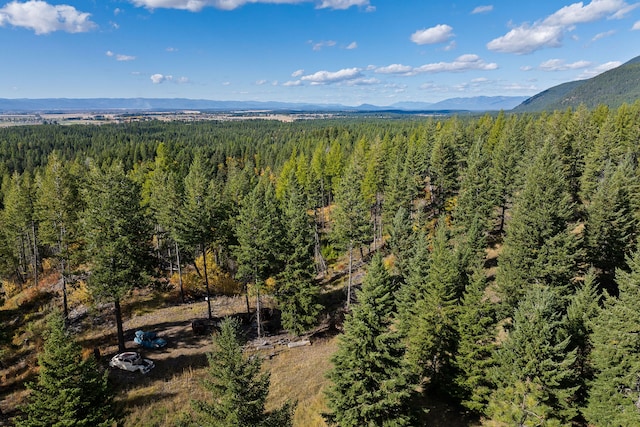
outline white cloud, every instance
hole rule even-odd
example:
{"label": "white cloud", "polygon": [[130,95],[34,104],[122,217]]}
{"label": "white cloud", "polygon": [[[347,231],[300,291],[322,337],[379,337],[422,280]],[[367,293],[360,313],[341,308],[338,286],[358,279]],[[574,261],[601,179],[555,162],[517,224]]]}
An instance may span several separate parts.
{"label": "white cloud", "polygon": [[91,14],[78,11],[73,6],[65,5],[52,5],[40,0],[30,0],[22,4],[17,1],[13,1],[0,8],[0,26],[7,24],[17,27],[21,27],[33,30],[37,35],[46,34],[56,31],[64,31],[70,33],[88,32],[98,26],[90,20]]}
{"label": "white cloud", "polygon": [[478,55],[472,54],[467,54],[461,56],[450,62],[443,62],[427,64],[417,67],[413,67],[401,64],[392,64],[387,66],[375,68],[375,72],[381,74],[395,74],[401,76],[413,76],[422,73],[461,72],[472,70],[494,70],[498,68],[497,63],[488,63],[481,59]]}
{"label": "white cloud", "polygon": [[153,84],[160,84],[166,82],[171,82],[179,84],[189,83],[190,80],[186,77],[181,77],[175,78],[171,75],[165,75],[157,73],[150,76],[150,78]]}
{"label": "white cloud", "polygon": [[471,13],[473,14],[477,14],[491,12],[493,9],[493,5],[485,5],[483,6],[479,6],[474,9]]}
{"label": "white cloud", "polygon": [[617,32],[614,30],[610,30],[610,31],[598,33],[592,38],[592,42],[594,42],[603,38],[605,38],[613,35]]}
{"label": "white cloud", "polygon": [[303,81],[297,80],[294,81],[288,81],[282,84],[282,86],[289,87],[301,86]]}
{"label": "white cloud", "polygon": [[361,79],[363,76],[359,68],[347,68],[335,72],[325,71],[319,71],[309,75],[305,75],[301,77],[302,81],[308,82],[312,85],[319,85],[339,83]]}
{"label": "white cloud", "polygon": [[501,85],[502,90],[508,91],[525,92],[531,92],[531,91],[535,92],[539,91],[539,90],[536,85],[532,84],[527,85],[519,83],[508,83]]}
{"label": "white cloud", "polygon": [[444,51],[449,51],[454,50],[457,46],[457,44],[455,40],[452,40],[448,45],[443,48]]}
{"label": "white cloud", "polygon": [[538,68],[543,71],[562,71],[580,69],[588,67],[591,65],[591,62],[582,60],[583,61],[577,61],[573,63],[567,63],[561,59],[551,59],[539,64]]}
{"label": "white cloud", "polygon": [[437,83],[431,82],[426,82],[418,87],[422,90],[426,90],[432,92],[447,92],[448,88],[444,86],[436,84]]}
{"label": "white cloud", "polygon": [[110,50],[105,52],[105,55],[109,57],[114,57],[118,61],[131,61],[136,59],[136,57],[135,56],[120,54],[116,54]]}
{"label": "white cloud", "polygon": [[376,73],[385,74],[393,74],[408,75],[412,75],[414,68],[410,66],[399,64],[391,64],[391,65],[380,67],[375,70]]}
{"label": "white cloud", "polygon": [[462,72],[470,70],[494,70],[498,68],[497,63],[488,63],[481,59],[478,55],[472,54],[466,54],[457,58],[452,62],[443,62],[427,64],[417,67],[414,71],[417,73],[429,73],[452,72]]}
{"label": "white cloud", "polygon": [[586,79],[590,78],[617,67],[623,64],[619,61],[611,61],[606,63],[605,63],[584,71],[578,76],[578,79]]}
{"label": "white cloud", "polygon": [[430,28],[419,30],[413,33],[410,38],[412,42],[420,45],[442,43],[446,41],[453,36],[452,32],[453,28],[448,25],[444,24],[440,24]]}
{"label": "white cloud", "polygon": [[295,71],[290,75],[295,78],[302,76],[304,74],[304,70],[302,69],[300,69]]}
{"label": "white cloud", "polygon": [[353,6],[364,7],[369,11],[373,11],[374,10],[373,6],[370,6],[370,0],[323,0],[316,6],[320,9],[324,8],[337,9],[342,10],[347,9]]}
{"label": "white cloud", "polygon": [[358,47],[357,42],[353,41],[355,42],[352,42],[348,45],[346,47],[347,50],[352,50],[357,48]]}
{"label": "white cloud", "polygon": [[571,4],[562,8],[553,14],[546,18],[544,22],[548,25],[560,25],[564,27],[596,21],[608,17],[622,18],[624,14],[629,10],[629,6],[624,0],[592,0],[590,4],[585,5],[581,2]]}
{"label": "white cloud", "polygon": [[370,0],[130,0],[136,7],[144,7],[148,9],[161,9],[159,8],[186,10],[193,12],[198,12],[207,7],[212,7],[223,10],[233,10],[247,4],[261,3],[274,4],[296,4],[310,2],[314,2],[318,9],[328,8],[331,9],[347,9],[353,6],[362,7],[369,12],[376,9],[370,5]]}
{"label": "white cloud", "polygon": [[640,21],[636,21],[638,22],[635,22],[633,26],[632,25],[632,30],[640,30]]}
{"label": "white cloud", "polygon": [[520,69],[522,71],[530,71],[534,68],[531,66],[527,65],[525,66],[521,66]]}
{"label": "white cloud", "polygon": [[267,80],[266,80],[262,79],[264,80],[259,80],[254,83],[259,86],[264,85],[268,83]]}
{"label": "white cloud", "polygon": [[165,50],[168,52],[177,52],[178,50],[178,48],[171,47],[167,47]]}
{"label": "white cloud", "polygon": [[312,45],[312,49],[315,51],[319,51],[324,48],[327,47],[334,47],[336,44],[336,42],[332,40],[327,40],[329,41],[323,41],[315,43],[311,42],[310,42]]}
{"label": "white cloud", "polygon": [[564,33],[573,29],[574,25],[600,20],[606,18],[620,18],[634,8],[622,0],[592,0],[589,4],[585,5],[581,2],[571,4],[562,8],[545,18],[532,24],[525,23],[512,29],[506,34],[491,41],[486,45],[489,50],[507,53],[526,54],[548,47],[557,47],[561,46]]}
{"label": "white cloud", "polygon": [[491,41],[486,45],[489,50],[507,53],[525,54],[530,53],[545,47],[560,47],[563,33],[562,27],[556,26],[537,25],[531,26],[524,24],[521,26],[513,29],[503,36]]}
{"label": "white cloud", "polygon": [[160,84],[164,82],[164,81],[171,80],[172,78],[172,76],[166,76],[162,74],[154,74],[150,76],[151,81],[155,84]]}

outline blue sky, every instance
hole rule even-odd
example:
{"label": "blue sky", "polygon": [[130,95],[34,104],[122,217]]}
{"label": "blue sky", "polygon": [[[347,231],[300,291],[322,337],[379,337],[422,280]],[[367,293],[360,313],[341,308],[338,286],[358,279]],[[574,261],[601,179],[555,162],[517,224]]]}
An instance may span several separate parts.
{"label": "blue sky", "polygon": [[531,95],[562,82],[590,77],[640,55],[640,3],[629,0],[553,1],[527,1],[343,0],[17,0],[8,2],[0,0],[0,98],[49,98],[136,97],[274,101],[386,105],[407,101],[434,102],[451,97]]}

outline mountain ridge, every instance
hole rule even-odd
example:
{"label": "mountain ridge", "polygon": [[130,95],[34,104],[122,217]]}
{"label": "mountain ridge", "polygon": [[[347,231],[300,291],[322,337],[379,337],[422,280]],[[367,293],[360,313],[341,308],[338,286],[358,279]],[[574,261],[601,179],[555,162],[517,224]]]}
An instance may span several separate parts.
{"label": "mountain ridge", "polygon": [[631,103],[640,98],[640,55],[619,66],[588,79],[568,82],[549,88],[529,98],[514,108],[512,112],[535,112],[559,110],[574,108],[584,104],[587,108],[594,108],[603,104],[615,109],[624,103]]}
{"label": "mountain ridge", "polygon": [[510,110],[528,97],[520,96],[498,96],[492,97],[481,96],[477,97],[447,99],[436,103],[416,102],[400,102],[387,106],[378,106],[370,104],[363,104],[359,106],[347,106],[339,104],[325,104],[265,101],[223,101],[200,99],[178,98],[14,98],[0,98],[0,113],[71,112],[87,111],[94,112],[157,111],[190,110],[225,111],[234,110],[246,111],[251,110],[300,111],[375,111],[386,110],[419,111],[427,110],[431,111],[446,110],[477,111],[489,111]]}

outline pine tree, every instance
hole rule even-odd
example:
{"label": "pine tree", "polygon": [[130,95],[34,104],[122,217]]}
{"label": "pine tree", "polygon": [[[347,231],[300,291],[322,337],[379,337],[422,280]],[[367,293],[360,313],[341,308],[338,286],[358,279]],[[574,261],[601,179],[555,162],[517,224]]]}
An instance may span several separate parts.
{"label": "pine tree", "polygon": [[315,244],[310,216],[308,215],[302,192],[295,179],[291,185],[283,215],[284,229],[284,269],[281,275],[281,283],[278,287],[277,297],[282,311],[282,326],[296,335],[308,330],[317,322],[318,313],[322,307],[318,303],[319,288],[315,281],[314,248]]}
{"label": "pine tree", "polygon": [[525,174],[525,184],[514,203],[512,217],[507,226],[503,252],[500,256],[496,280],[503,302],[512,310],[531,284],[538,283],[565,289],[575,274],[578,255],[576,235],[569,230],[569,222],[572,218],[574,208],[560,161],[553,145],[546,143],[540,150]]}
{"label": "pine tree", "polygon": [[35,214],[39,221],[40,240],[52,248],[57,269],[62,280],[63,306],[63,314],[66,319],[68,315],[67,285],[70,268],[70,259],[69,246],[77,240],[77,213],[80,209],[80,203],[78,189],[75,184],[76,180],[71,174],[68,167],[62,163],[57,154],[50,155],[43,175],[38,183],[35,207]]}
{"label": "pine tree", "polygon": [[628,261],[630,272],[618,269],[616,274],[619,290],[619,297],[610,296],[606,298],[604,307],[592,323],[593,332],[591,336],[592,345],[591,362],[595,372],[595,379],[591,384],[587,405],[583,412],[587,421],[595,425],[616,426],[625,426],[640,425],[640,357],[638,351],[640,347],[640,310],[640,251],[636,251]]}
{"label": "pine tree", "polygon": [[609,163],[605,166],[604,175],[587,208],[587,222],[584,230],[587,261],[600,271],[601,276],[600,281],[602,285],[613,289],[613,278],[616,268],[626,268],[625,259],[631,252],[636,240],[637,220],[634,216],[634,208],[631,194],[637,193],[637,185],[632,184],[636,181],[636,173],[632,165],[631,159],[627,158],[615,168]]}
{"label": "pine tree", "polygon": [[491,372],[491,378],[495,383],[497,388],[490,397],[487,414],[490,419],[510,425],[565,425],[578,414],[571,401],[576,389],[572,386],[574,373],[571,368],[575,361],[575,351],[568,351],[569,340],[562,337],[567,335],[563,330],[561,314],[561,301],[552,288],[531,288],[514,313],[513,328],[496,353],[496,366]]}
{"label": "pine tree", "polygon": [[3,223],[5,235],[13,250],[13,257],[18,263],[16,270],[19,280],[24,284],[27,280],[27,276],[30,270],[35,283],[37,282],[38,264],[36,225],[34,214],[34,202],[33,181],[28,171],[21,175],[16,172],[11,176],[4,200]]}
{"label": "pine tree", "polygon": [[256,427],[284,427],[293,425],[291,418],[296,405],[289,402],[282,407],[269,413],[265,412],[265,403],[268,393],[270,381],[270,376],[268,372],[261,372],[261,359],[256,357],[248,358],[243,356],[238,322],[232,319],[225,319],[222,323],[219,335],[214,336],[214,351],[207,354],[209,365],[207,378],[203,382],[203,386],[211,397],[205,401],[192,401],[192,406],[195,410],[197,425],[201,427],[233,427],[237,426]]}
{"label": "pine tree", "polygon": [[485,294],[487,283],[486,274],[482,266],[478,265],[465,292],[457,319],[457,333],[459,337],[457,352],[455,358],[457,393],[465,407],[482,415],[486,410],[487,405],[493,386],[489,373],[491,368],[495,363],[493,356],[496,349],[497,322],[494,304],[489,301]]}
{"label": "pine tree", "polygon": [[333,368],[328,375],[332,383],[326,393],[331,414],[326,414],[327,421],[342,427],[379,426],[413,426],[408,404],[413,394],[413,386],[408,370],[403,361],[403,351],[399,334],[390,329],[395,304],[392,289],[392,281],[384,266],[380,256],[375,256],[370,265],[362,287],[357,296],[358,303],[351,306],[352,310],[347,316],[344,326],[344,334],[339,339],[338,349],[332,358]]}
{"label": "pine tree", "polygon": [[107,383],[107,372],[100,373],[94,358],[82,359],[81,348],[65,329],[65,320],[59,312],[54,312],[48,319],[43,351],[38,357],[39,371],[37,382],[27,384],[30,393],[27,399],[28,403],[24,406],[25,417],[18,420],[16,425],[20,427],[83,426],[110,426],[114,424],[112,403],[113,398]]}
{"label": "pine tree", "polygon": [[371,235],[371,224],[369,220],[369,206],[364,198],[361,188],[364,171],[357,159],[352,159],[345,172],[335,198],[336,205],[333,211],[333,223],[331,232],[334,240],[347,250],[349,258],[348,284],[347,291],[347,307],[351,301],[353,258],[353,250],[368,242]]}
{"label": "pine tree", "polygon": [[405,277],[409,274],[412,255],[416,239],[410,214],[408,210],[404,208],[400,208],[394,217],[389,232],[388,245],[391,252],[396,257],[396,266],[401,276]]}
{"label": "pine tree", "polygon": [[87,250],[92,262],[88,284],[94,296],[108,299],[114,303],[119,351],[125,351],[124,333],[122,323],[121,300],[135,287],[145,284],[150,271],[151,259],[149,249],[152,229],[140,203],[140,188],[124,174],[122,166],[115,164],[104,171],[94,166],[90,172],[88,185],[84,190],[83,197],[86,208],[83,214],[84,237],[87,243]]}
{"label": "pine tree", "polygon": [[594,271],[590,270],[586,275],[582,284],[571,297],[567,310],[565,322],[566,332],[570,340],[568,348],[576,351],[576,359],[572,368],[575,373],[575,384],[577,388],[574,399],[576,406],[581,407],[585,406],[589,390],[589,384],[593,380],[594,370],[590,358],[592,347],[591,337],[593,330],[593,322],[600,312],[600,297]]}
{"label": "pine tree", "polygon": [[448,120],[438,132],[431,154],[429,171],[433,188],[433,195],[432,199],[435,205],[436,210],[440,211],[444,206],[447,199],[453,196],[458,188],[458,159],[457,146],[458,130],[453,120]]}
{"label": "pine tree", "polygon": [[[283,235],[281,220],[281,213],[275,197],[275,190],[269,176],[265,172],[254,189],[243,200],[236,223],[236,236],[238,244],[233,250],[238,263],[238,277],[253,282],[256,290],[256,313],[260,316],[260,295],[266,280],[282,271]],[[257,332],[261,336],[260,321],[258,317]],[[247,310],[250,308],[247,299]]]}
{"label": "pine tree", "polygon": [[433,248],[429,254],[424,240],[418,245],[413,263],[414,268],[407,279],[406,289],[403,296],[403,304],[399,327],[405,337],[407,349],[407,358],[417,376],[428,378],[431,387],[438,388],[447,384],[450,379],[452,365],[457,339],[456,321],[458,310],[458,301],[461,294],[459,271],[455,256],[449,245],[449,236],[445,224],[440,220],[431,244]]}
{"label": "pine tree", "polygon": [[494,191],[495,205],[499,206],[501,210],[499,231],[502,232],[505,224],[505,219],[506,211],[510,203],[515,190],[520,182],[520,171],[519,164],[524,151],[524,137],[523,120],[514,115],[507,122],[504,128],[492,149],[492,162],[490,174],[492,180],[491,187]]}

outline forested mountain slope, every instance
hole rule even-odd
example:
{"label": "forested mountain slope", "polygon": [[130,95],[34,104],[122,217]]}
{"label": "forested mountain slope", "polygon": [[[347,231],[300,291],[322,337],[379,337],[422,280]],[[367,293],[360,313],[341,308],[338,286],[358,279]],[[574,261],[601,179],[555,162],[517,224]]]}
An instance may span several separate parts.
{"label": "forested mountain slope", "polygon": [[614,109],[625,103],[633,103],[640,98],[640,57],[636,57],[625,64],[586,80],[575,81],[562,84],[548,89],[528,99],[513,109],[514,112],[535,112],[561,110],[568,108],[575,108],[583,104],[589,108],[594,108],[600,105],[606,105]]}
{"label": "forested mountain slope", "polygon": [[[91,346],[122,350],[133,310],[153,312],[154,307],[202,301],[210,317],[222,295],[242,296],[242,307],[231,314],[246,321],[243,331],[253,337],[284,331],[317,342],[318,324],[336,352],[323,360],[330,368],[327,377],[313,386],[320,403],[312,410],[341,425],[434,425],[439,413],[423,411],[444,401],[461,422],[494,425],[639,425],[640,337],[637,333],[640,280],[640,194],[638,187],[640,148],[640,102],[614,109],[582,107],[545,114],[512,114],[396,120],[354,119],[286,123],[264,122],[143,123],[95,126],[31,126],[0,129],[0,276],[2,280],[0,363],[12,386],[1,390],[0,408],[9,424],[25,425],[20,417],[50,403],[42,393],[27,398],[27,380],[40,378],[34,357],[18,376],[11,368],[43,348],[58,321],[44,328],[46,314],[56,307],[72,326],[64,333]],[[206,369],[206,360],[180,358],[184,372],[167,371],[165,377],[121,385],[114,396],[124,415],[138,412],[144,399],[150,414],[185,398],[172,394],[174,382],[200,388],[193,372],[206,377],[214,396],[231,396],[240,376],[221,380],[223,369]],[[219,417],[249,417],[257,424],[280,416],[278,425],[290,425],[287,398],[294,400],[304,381],[279,392],[283,397],[267,411],[263,403],[270,379],[251,358],[244,366],[240,343],[229,332],[211,360],[229,360],[247,368],[257,394],[251,413],[237,414],[238,405],[224,404]],[[202,401],[170,406],[179,410],[162,412],[162,425],[204,425],[213,401],[201,392]],[[270,331],[258,307],[268,303],[282,321]],[[156,306],[131,300],[141,288],[155,294]],[[90,330],[107,327],[112,331],[97,340]],[[67,406],[92,406],[79,397]],[[87,330],[78,328],[82,306]],[[64,420],[72,424],[74,411],[68,410]],[[277,360],[279,352],[262,353]],[[295,417],[310,407],[295,410]]]}

